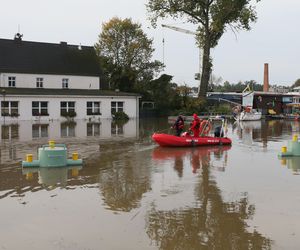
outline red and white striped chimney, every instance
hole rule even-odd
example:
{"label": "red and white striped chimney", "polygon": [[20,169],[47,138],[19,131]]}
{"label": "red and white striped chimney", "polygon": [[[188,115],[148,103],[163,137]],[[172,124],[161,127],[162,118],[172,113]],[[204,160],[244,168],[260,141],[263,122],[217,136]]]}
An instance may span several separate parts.
{"label": "red and white striped chimney", "polygon": [[264,66],[264,77],[263,90],[264,92],[268,92],[269,90],[269,76],[268,63],[265,63]]}

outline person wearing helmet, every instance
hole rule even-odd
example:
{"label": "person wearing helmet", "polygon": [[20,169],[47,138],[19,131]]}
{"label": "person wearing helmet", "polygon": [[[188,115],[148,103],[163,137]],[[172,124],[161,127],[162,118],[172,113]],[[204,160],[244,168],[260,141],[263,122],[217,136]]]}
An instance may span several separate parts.
{"label": "person wearing helmet", "polygon": [[199,132],[200,124],[201,120],[200,119],[197,115],[198,114],[193,114],[193,120],[191,124],[190,129],[193,133],[194,138],[195,137],[199,137]]}

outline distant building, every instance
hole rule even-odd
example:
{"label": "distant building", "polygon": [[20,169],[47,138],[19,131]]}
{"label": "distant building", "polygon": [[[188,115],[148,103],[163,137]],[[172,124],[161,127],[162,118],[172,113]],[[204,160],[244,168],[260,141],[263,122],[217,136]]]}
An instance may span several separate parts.
{"label": "distant building", "polygon": [[[265,91],[254,91],[253,108],[261,111],[263,115],[274,114],[278,114],[276,115],[290,113],[291,111],[290,107],[291,103],[295,103],[298,99],[294,97],[298,94],[293,93],[263,92]],[[225,103],[230,103],[233,105],[242,105],[242,93],[228,92],[207,92],[207,99],[212,102]]]}
{"label": "distant building", "polygon": [[295,93],[299,94],[298,93],[300,94],[300,86],[293,88],[291,93],[297,94]]}
{"label": "distant building", "polygon": [[68,45],[65,41],[58,44],[35,42],[23,41],[21,35],[17,34],[14,40],[4,39],[0,39],[0,85],[1,121],[10,121],[23,120],[42,121],[57,120],[64,119],[69,116],[75,119],[99,120],[101,118],[111,118],[114,111],[123,111],[131,118],[136,118],[139,114],[139,95],[131,93],[125,93],[114,91],[103,90],[100,79],[101,73],[97,57],[93,47],[87,46]]}

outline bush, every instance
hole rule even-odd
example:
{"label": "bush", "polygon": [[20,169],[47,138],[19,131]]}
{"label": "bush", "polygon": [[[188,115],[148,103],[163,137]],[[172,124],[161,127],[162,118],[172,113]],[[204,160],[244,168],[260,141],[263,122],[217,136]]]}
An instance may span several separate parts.
{"label": "bush", "polygon": [[193,115],[194,113],[199,114],[207,111],[207,104],[206,100],[199,98],[189,98],[185,104],[185,106],[178,110],[176,110],[171,114],[176,115],[180,113],[189,116]]}
{"label": "bush", "polygon": [[14,112],[9,115],[12,117],[18,117],[19,115],[20,114]]}
{"label": "bush", "polygon": [[65,111],[61,111],[61,116],[68,118],[73,118],[77,116],[75,115],[77,115],[75,111],[68,111],[70,112]]}
{"label": "bush", "polygon": [[232,110],[231,112],[231,106],[227,104],[220,104],[222,105],[212,106],[210,110],[210,111],[215,113],[224,114],[231,114]]}
{"label": "bush", "polygon": [[122,111],[118,111],[120,112],[114,112],[112,115],[112,116],[114,120],[121,120],[125,121],[129,120],[129,116],[124,112]]}

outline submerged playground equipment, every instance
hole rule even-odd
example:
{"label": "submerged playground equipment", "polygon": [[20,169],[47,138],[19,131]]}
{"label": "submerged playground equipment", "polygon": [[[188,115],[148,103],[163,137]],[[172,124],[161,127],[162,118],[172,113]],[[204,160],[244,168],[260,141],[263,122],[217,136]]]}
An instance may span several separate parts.
{"label": "submerged playground equipment", "polygon": [[296,156],[300,156],[300,142],[298,140],[298,135],[294,135],[292,141],[288,141],[288,145],[281,148],[281,154],[280,152],[279,157],[287,157]]}
{"label": "submerged playground equipment", "polygon": [[49,141],[49,144],[42,145],[38,150],[38,160],[33,160],[33,155],[31,154],[27,154],[26,156],[26,160],[22,162],[22,167],[58,167],[75,166],[82,165],[82,159],[78,159],[78,153],[76,152],[75,151],[72,155],[72,159],[67,159],[67,149],[65,144],[55,144],[55,141]]}

